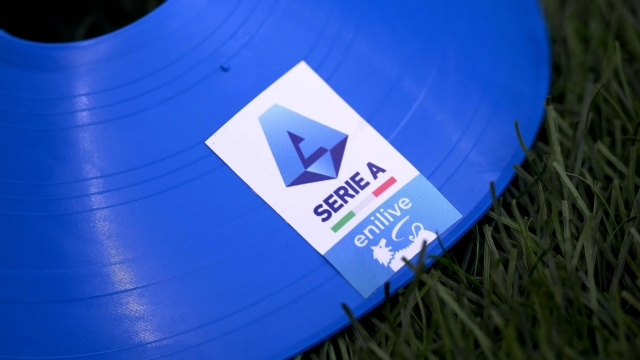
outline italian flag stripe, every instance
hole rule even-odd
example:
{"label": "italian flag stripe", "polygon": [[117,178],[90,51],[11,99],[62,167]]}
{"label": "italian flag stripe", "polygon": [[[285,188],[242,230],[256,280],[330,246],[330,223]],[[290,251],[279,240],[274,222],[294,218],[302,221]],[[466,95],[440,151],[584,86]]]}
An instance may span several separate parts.
{"label": "italian flag stripe", "polygon": [[391,177],[379,186],[370,194],[366,197],[359,203],[348,213],[332,226],[331,229],[335,234],[346,224],[358,213],[393,185],[398,181],[393,177]]}

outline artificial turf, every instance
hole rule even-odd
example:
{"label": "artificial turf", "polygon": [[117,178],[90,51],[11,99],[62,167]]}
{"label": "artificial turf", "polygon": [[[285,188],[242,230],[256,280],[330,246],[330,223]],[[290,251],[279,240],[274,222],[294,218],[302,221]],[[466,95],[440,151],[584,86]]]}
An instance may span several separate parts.
{"label": "artificial turf", "polygon": [[429,269],[415,268],[415,280],[375,310],[329,340],[297,358],[326,359],[563,359],[640,359],[640,182],[638,164],[640,141],[640,1],[604,0],[545,1],[541,2],[548,22],[552,45],[553,77],[542,128],[522,167],[514,164],[516,176],[504,194],[495,200],[493,208],[471,231]]}

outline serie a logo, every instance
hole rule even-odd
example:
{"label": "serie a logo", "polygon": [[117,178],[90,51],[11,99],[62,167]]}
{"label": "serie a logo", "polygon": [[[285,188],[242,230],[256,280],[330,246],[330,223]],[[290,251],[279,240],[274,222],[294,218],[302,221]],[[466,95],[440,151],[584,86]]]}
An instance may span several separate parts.
{"label": "serie a logo", "polygon": [[348,135],[306,117],[279,105],[274,104],[258,118],[284,183],[287,187],[333,179],[337,178],[347,143]]}

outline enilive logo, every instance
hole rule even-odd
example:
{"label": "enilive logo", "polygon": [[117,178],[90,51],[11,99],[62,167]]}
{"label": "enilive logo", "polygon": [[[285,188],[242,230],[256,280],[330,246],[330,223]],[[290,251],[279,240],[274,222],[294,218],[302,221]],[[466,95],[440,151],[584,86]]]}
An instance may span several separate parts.
{"label": "enilive logo", "polygon": [[284,107],[274,104],[258,118],[283,180],[287,187],[338,178],[338,176],[347,141],[348,135],[317,122]]}

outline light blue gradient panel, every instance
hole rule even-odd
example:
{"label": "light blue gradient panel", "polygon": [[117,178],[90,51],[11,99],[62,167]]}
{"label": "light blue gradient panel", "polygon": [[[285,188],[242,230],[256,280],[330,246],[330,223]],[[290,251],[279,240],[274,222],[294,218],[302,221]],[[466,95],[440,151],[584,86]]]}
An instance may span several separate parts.
{"label": "light blue gradient panel", "polygon": [[[374,256],[374,251],[371,247],[378,245],[382,239],[386,239],[386,246],[390,252],[395,252],[408,246],[413,242],[409,238],[419,226],[413,224],[420,223],[424,229],[437,234],[441,234],[462,217],[461,215],[447,199],[422,175],[418,175],[381,205],[374,210],[324,255],[342,275],[353,285],[362,296],[367,297],[395,273],[391,268],[380,263]],[[358,235],[363,235],[366,239],[359,241],[365,246],[357,246],[355,240]],[[380,213],[389,225],[386,225],[375,214]],[[402,199],[408,199],[401,202],[408,208],[404,210],[399,204]],[[379,233],[374,232],[369,226],[377,228]],[[364,232],[369,227],[369,238]],[[408,218],[403,223],[398,225],[404,218]],[[375,219],[383,228],[375,224]],[[397,228],[394,239],[393,232]]]}
{"label": "light blue gradient panel", "polygon": [[[348,136],[343,133],[279,105],[274,104],[258,118],[276,163],[286,186],[292,186],[312,182],[333,179],[337,177],[344,152]],[[300,139],[295,142],[294,138]]]}

